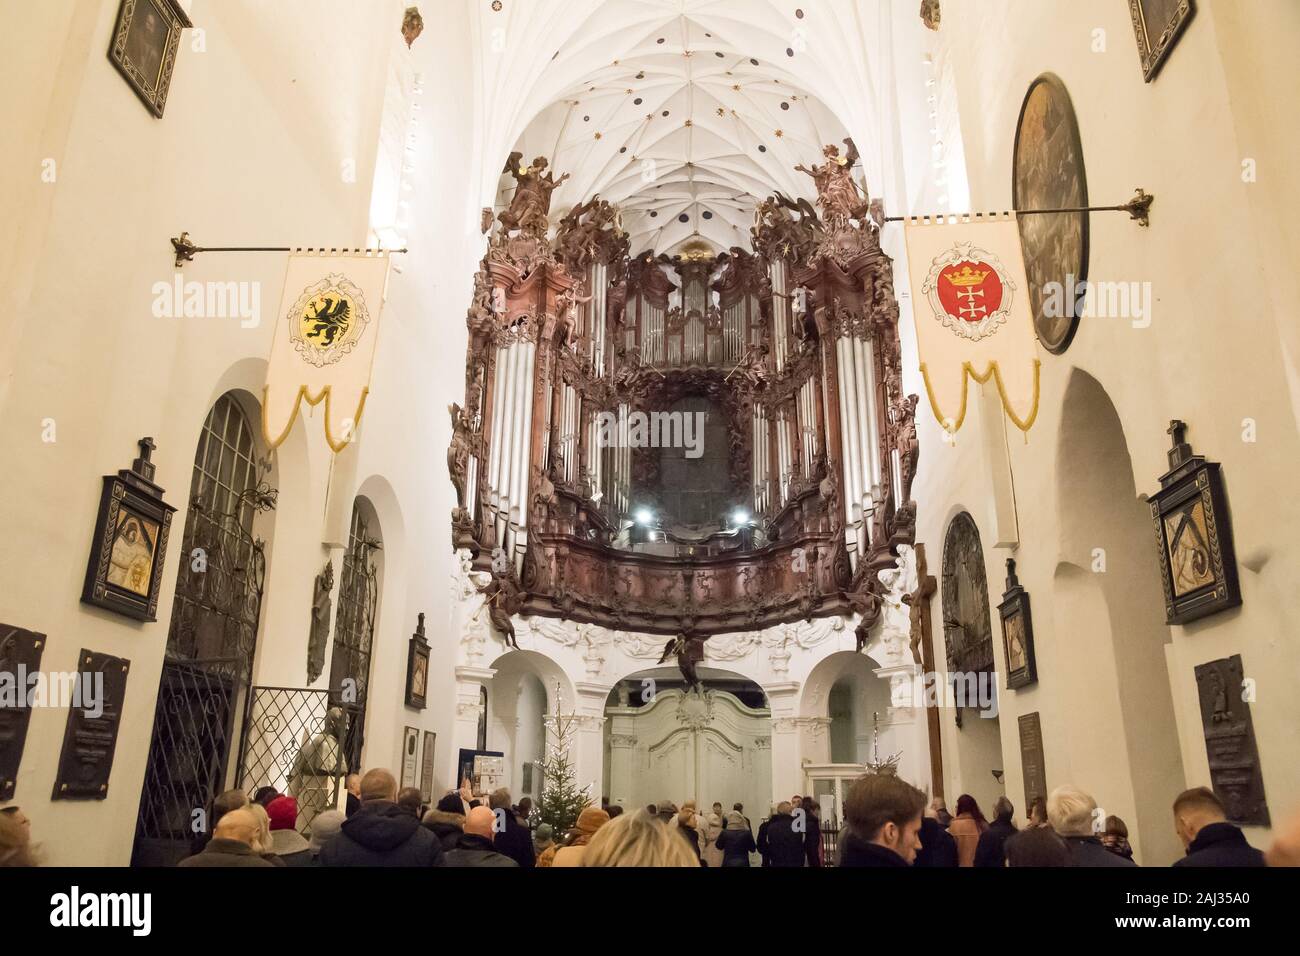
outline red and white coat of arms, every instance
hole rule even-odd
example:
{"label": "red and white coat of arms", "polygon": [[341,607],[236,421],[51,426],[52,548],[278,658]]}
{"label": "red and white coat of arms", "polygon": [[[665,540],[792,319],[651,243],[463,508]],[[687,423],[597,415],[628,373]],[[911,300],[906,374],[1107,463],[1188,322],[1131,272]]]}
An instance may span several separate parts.
{"label": "red and white coat of arms", "polygon": [[976,342],[993,335],[1007,322],[1017,288],[1008,271],[997,256],[969,242],[958,242],[934,260],[922,287],[938,321],[961,337]]}

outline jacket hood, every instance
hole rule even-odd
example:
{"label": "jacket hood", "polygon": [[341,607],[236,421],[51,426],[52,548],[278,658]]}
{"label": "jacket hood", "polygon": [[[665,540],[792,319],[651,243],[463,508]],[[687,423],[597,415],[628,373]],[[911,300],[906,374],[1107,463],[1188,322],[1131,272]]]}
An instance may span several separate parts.
{"label": "jacket hood", "polygon": [[407,842],[420,827],[420,822],[408,811],[389,801],[368,801],[350,818],[342,824],[341,832],[360,845],[374,851],[384,851],[391,850]]}
{"label": "jacket hood", "polygon": [[451,828],[463,830],[465,819],[464,814],[452,813],[434,809],[426,812],[422,822],[426,828]]}

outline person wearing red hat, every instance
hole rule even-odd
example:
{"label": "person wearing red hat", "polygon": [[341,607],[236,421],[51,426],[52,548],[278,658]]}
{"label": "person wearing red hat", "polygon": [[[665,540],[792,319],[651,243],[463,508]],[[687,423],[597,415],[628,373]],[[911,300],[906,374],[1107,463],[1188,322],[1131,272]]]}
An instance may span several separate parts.
{"label": "person wearing red hat", "polygon": [[281,859],[286,866],[297,866],[308,867],[313,865],[310,844],[297,830],[298,805],[296,798],[289,796],[279,796],[268,804],[266,809],[270,822],[272,842],[272,852]]}

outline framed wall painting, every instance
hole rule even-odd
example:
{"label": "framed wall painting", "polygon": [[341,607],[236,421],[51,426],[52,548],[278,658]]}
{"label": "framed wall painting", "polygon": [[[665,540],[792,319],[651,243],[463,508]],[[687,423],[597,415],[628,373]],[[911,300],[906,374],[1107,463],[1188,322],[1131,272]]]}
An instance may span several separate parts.
{"label": "framed wall painting", "polygon": [[1148,84],[1154,79],[1195,12],[1194,0],[1128,0],[1144,79]]}
{"label": "framed wall painting", "polygon": [[121,0],[108,54],[109,60],[155,117],[162,118],[174,69],[182,30],[194,26],[185,11],[176,0]]}
{"label": "framed wall painting", "polygon": [[425,615],[422,611],[418,616],[417,628],[409,641],[405,702],[406,706],[418,710],[425,709],[427,701],[428,675],[430,648],[425,635]]}
{"label": "framed wall painting", "polygon": [[1167,624],[1184,624],[1242,604],[1234,547],[1221,466],[1195,454],[1185,439],[1186,423],[1174,420],[1168,430],[1174,445],[1168,453],[1170,470],[1160,478],[1162,488],[1150,497],[1149,502],[1159,556]]}
{"label": "framed wall painting", "polygon": [[1006,668],[1006,689],[1018,689],[1035,683],[1037,679],[1033,639],[1032,617],[1028,592],[1019,583],[1015,572],[1016,562],[1008,557],[1006,589],[999,607]]}
{"label": "framed wall painting", "polygon": [[401,788],[415,787],[417,782],[418,755],[420,740],[420,731],[416,728],[408,726],[404,728],[400,784]]}
{"label": "framed wall painting", "polygon": [[85,603],[104,608],[134,619],[150,622],[156,621],[160,587],[174,508],[163,501],[164,490],[153,482],[155,467],[151,460],[152,451],[156,446],[150,437],[139,441],[141,452],[131,468],[103,478],[101,496],[81,600]]}
{"label": "framed wall painting", "polygon": [[[1018,117],[1013,154],[1012,202],[1016,210],[1077,208],[1089,205],[1086,174],[1077,118],[1068,92],[1062,80],[1053,73],[1043,73],[1030,84]],[[1018,217],[1031,305],[1038,339],[1047,351],[1060,355],[1068,349],[1077,330],[1089,260],[1089,220],[1087,212],[1026,215]]]}

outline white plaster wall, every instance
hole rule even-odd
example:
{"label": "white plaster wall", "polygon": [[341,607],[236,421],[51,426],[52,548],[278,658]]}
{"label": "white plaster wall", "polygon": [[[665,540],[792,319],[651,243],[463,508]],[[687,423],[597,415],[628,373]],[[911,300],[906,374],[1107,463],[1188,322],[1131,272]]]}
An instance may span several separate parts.
{"label": "white plaster wall", "polygon": [[[1296,426],[1297,393],[1294,246],[1295,181],[1289,173],[1300,133],[1284,116],[1285,91],[1295,85],[1292,59],[1281,51],[1300,30],[1300,7],[1280,0],[1246,6],[1217,0],[1204,1],[1155,82],[1143,84],[1125,4],[1015,3],[945,2],[942,30],[930,39],[955,74],[973,210],[1009,208],[1013,135],[1024,92],[1039,72],[1053,71],[1065,81],[1078,115],[1092,203],[1123,203],[1138,185],[1156,196],[1150,229],[1141,229],[1122,214],[1092,215],[1090,279],[1151,282],[1155,308],[1149,329],[1116,319],[1085,320],[1068,353],[1043,358],[1040,417],[1026,439],[981,414],[970,417],[951,448],[929,414],[917,415],[922,454],[914,495],[920,503],[917,539],[927,544],[932,573],[938,574],[944,530],[956,511],[970,510],[984,541],[991,607],[1002,597],[1004,550],[993,545],[1018,541],[1018,576],[1033,598],[1040,681],[1034,688],[1003,693],[1000,724],[1007,792],[1023,813],[1017,716],[1041,712],[1049,787],[1070,781],[1090,790],[1107,809],[1140,798],[1169,806],[1179,788],[1210,782],[1192,668],[1199,663],[1240,653],[1259,694],[1252,708],[1269,805],[1275,821],[1293,810],[1300,777],[1292,736],[1300,717],[1300,701],[1288,690],[1300,667],[1300,652],[1288,635],[1298,610],[1297,502],[1286,493],[1300,450]],[[1093,657],[1083,674],[1074,659],[1090,617],[1067,613],[1078,601],[1054,588],[1058,563],[1091,552],[1105,523],[1083,514],[1074,530],[1064,528],[1058,516],[1076,507],[1061,495],[1071,471],[1124,467],[1084,443],[1057,449],[1071,368],[1083,369],[1098,381],[1117,411],[1139,493],[1155,491],[1166,466],[1168,420],[1186,420],[1195,450],[1224,464],[1244,606],[1168,632],[1163,668],[1158,654],[1136,679],[1170,683],[1183,778],[1136,781],[1123,770],[1124,735],[1144,731],[1117,725],[1115,689],[1124,677]],[[1180,853],[1166,817],[1128,823],[1145,864],[1166,865]],[[1111,622],[1163,612],[1161,594],[1111,582]],[[977,786],[962,766],[952,720],[944,717],[945,782],[950,795]],[[908,390],[921,394],[913,329],[903,323]],[[1009,469],[1016,527],[996,506],[1002,468]],[[1242,182],[1242,160],[1258,162],[1258,183]],[[1258,442],[1243,442],[1243,419],[1257,422]],[[1093,30],[1105,31],[1106,53],[1092,52]],[[1082,713],[1070,704],[1082,696],[1089,705]],[[1247,832],[1258,846],[1267,834]]]}
{"label": "white plaster wall", "polygon": [[[181,530],[199,429],[213,400],[232,387],[260,396],[272,323],[245,330],[229,319],[154,319],[151,286],[174,276],[168,238],[188,229],[200,245],[365,245],[374,159],[389,65],[406,51],[399,36],[403,2],[196,0],[188,6],[207,47],[201,54],[184,37],[164,119],[152,118],[105,57],[118,4],[109,0],[55,0],[26,7],[19,26],[0,37],[7,142],[3,157],[3,272],[13,291],[0,323],[0,446],[6,449],[0,528],[30,545],[0,554],[0,620],[48,634],[44,669],[70,670],[81,647],[123,656],[133,662],[107,800],[49,801],[67,712],[34,712],[16,790],[49,864],[121,865],[129,860],[179,559]],[[448,785],[454,690],[444,586],[452,567],[447,518],[453,504],[443,453],[450,435],[445,407],[462,393],[465,307],[482,241],[463,201],[470,188],[473,101],[466,10],[447,4],[408,56],[426,78],[408,240],[412,251],[392,277],[369,397],[355,452],[332,473],[318,413],[307,410],[276,457],[281,506],[266,526],[271,543],[255,680],[303,685],[312,582],[339,536],[326,514],[347,516],[358,490],[374,503],[383,530],[385,567],[372,674],[366,764],[396,766],[403,724],[436,730],[441,754],[437,787]],[[128,466],[142,435],[157,439],[158,480],[178,508],[156,624],[139,624],[78,603],[102,476]],[[260,282],[265,316],[278,306],[284,272],[283,255],[210,254],[185,266],[184,279]],[[428,611],[432,659],[429,709],[417,714],[401,706],[407,640],[420,610]],[[40,181],[45,157],[57,161],[57,181]],[[57,441],[42,442],[43,420],[54,419]],[[355,161],[355,183],[343,181],[344,161]]]}

